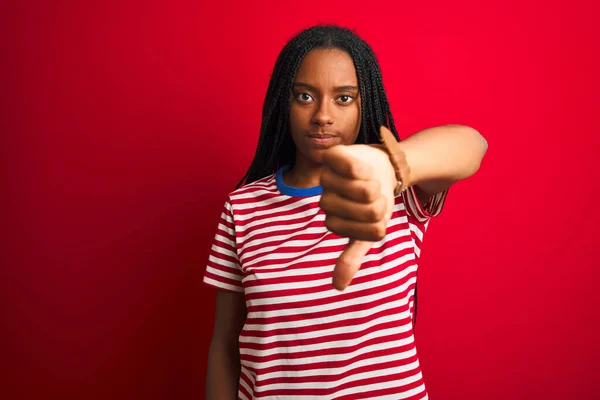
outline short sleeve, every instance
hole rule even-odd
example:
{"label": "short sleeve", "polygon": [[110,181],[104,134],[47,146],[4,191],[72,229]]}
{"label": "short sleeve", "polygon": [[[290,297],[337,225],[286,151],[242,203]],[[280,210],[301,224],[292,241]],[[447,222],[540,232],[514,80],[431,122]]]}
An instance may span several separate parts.
{"label": "short sleeve", "polygon": [[442,211],[448,191],[448,189],[445,190],[436,194],[429,199],[424,206],[420,202],[413,186],[412,186],[402,193],[404,204],[405,202],[407,213],[414,218],[420,223],[427,223],[430,218],[438,216]]}
{"label": "short sleeve", "polygon": [[239,261],[236,244],[235,224],[232,206],[229,198],[224,206],[211,249],[203,281],[207,285],[221,289],[237,292],[244,292],[242,282],[243,275]]}
{"label": "short sleeve", "polygon": [[402,193],[402,199],[404,203],[408,218],[408,222],[412,238],[414,242],[415,248],[414,248],[417,259],[420,258],[422,244],[430,219],[437,216],[441,213],[447,194],[448,190],[438,193],[430,198],[426,204],[422,205],[413,187],[410,187]]}

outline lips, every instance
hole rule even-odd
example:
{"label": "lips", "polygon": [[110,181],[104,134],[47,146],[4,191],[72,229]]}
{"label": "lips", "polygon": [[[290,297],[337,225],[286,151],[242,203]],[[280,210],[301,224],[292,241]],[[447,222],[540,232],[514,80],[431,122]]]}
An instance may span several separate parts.
{"label": "lips", "polygon": [[323,139],[327,139],[336,137],[338,135],[327,133],[322,133],[324,134],[319,133],[317,134],[309,134],[308,137],[312,138]]}
{"label": "lips", "polygon": [[318,133],[316,134],[311,134],[307,135],[308,139],[312,146],[319,148],[324,148],[332,146],[337,141],[338,135],[327,133]]}

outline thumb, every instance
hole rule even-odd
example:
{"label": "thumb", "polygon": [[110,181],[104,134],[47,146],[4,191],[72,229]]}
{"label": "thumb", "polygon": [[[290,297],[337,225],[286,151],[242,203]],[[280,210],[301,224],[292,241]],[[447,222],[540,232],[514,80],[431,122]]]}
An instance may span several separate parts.
{"label": "thumb", "polygon": [[351,239],[337,261],[333,273],[333,286],[338,290],[342,291],[348,286],[361,266],[363,258],[368,252],[375,242],[356,240]]}

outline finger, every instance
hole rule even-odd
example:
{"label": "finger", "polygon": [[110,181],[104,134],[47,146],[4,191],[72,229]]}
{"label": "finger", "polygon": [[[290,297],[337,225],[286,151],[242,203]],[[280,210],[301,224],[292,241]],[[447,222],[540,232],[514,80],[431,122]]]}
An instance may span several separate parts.
{"label": "finger", "polygon": [[388,144],[391,142],[398,142],[398,141],[390,130],[384,126],[380,126],[380,137],[383,143]]}
{"label": "finger", "polygon": [[333,286],[338,290],[342,291],[349,285],[361,266],[363,258],[374,244],[373,242],[365,241],[351,240],[337,261],[333,273]]}
{"label": "finger", "polygon": [[363,180],[349,179],[339,175],[334,172],[329,168],[325,168],[320,178],[320,184],[325,192],[331,191],[346,199],[362,203],[373,203],[381,194],[381,184],[376,180]]}
{"label": "finger", "polygon": [[333,216],[352,221],[365,222],[377,222],[385,218],[387,202],[385,198],[381,196],[373,202],[368,204],[358,203],[339,196],[336,192],[325,192],[324,190],[319,202],[319,206],[325,213],[328,217]]}
{"label": "finger", "polygon": [[351,153],[346,146],[338,145],[340,146],[334,146],[323,153],[323,163],[340,176],[351,179],[368,180],[372,178],[373,174],[371,166],[365,162],[351,155]]}
{"label": "finger", "polygon": [[386,222],[380,221],[375,223],[369,222],[361,222],[351,221],[335,216],[326,216],[325,225],[328,230],[340,236],[352,238],[358,240],[374,241],[374,242],[382,240],[385,236],[387,228]]}

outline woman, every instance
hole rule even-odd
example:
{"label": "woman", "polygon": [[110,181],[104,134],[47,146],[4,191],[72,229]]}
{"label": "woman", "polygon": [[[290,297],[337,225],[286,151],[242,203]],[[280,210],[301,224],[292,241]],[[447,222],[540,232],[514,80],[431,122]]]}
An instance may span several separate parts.
{"label": "woman", "polygon": [[242,180],[227,199],[209,259],[204,282],[217,288],[215,328],[208,355],[207,399],[291,399],[295,398],[358,399],[422,399],[427,397],[414,342],[414,307],[419,247],[430,218],[440,214],[449,186],[476,173],[488,145],[475,129],[456,125],[431,128],[414,134],[400,142],[383,86],[379,65],[370,47],[350,30],[334,26],[316,26],[299,33],[283,49],[276,62],[264,102],[261,132],[254,160]]}

